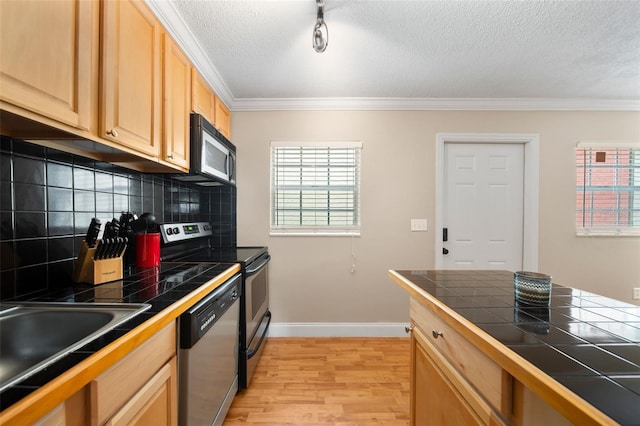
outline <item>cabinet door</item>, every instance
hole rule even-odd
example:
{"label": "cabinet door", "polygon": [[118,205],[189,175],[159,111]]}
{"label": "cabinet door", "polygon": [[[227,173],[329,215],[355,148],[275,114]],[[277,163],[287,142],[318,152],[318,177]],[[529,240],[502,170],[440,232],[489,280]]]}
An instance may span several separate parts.
{"label": "cabinet door", "polygon": [[62,425],[69,426],[83,426],[87,424],[86,415],[86,393],[84,388],[59,405],[33,424],[35,426],[58,426]]}
{"label": "cabinet door", "polygon": [[97,24],[98,10],[97,1],[2,1],[0,17],[0,99],[35,114],[80,129],[89,129],[91,122],[92,106],[97,98],[96,82],[97,78]]}
{"label": "cabinet door", "polygon": [[192,69],[192,111],[196,113],[200,114],[212,124],[215,124],[215,94],[203,78],[194,67]]}
{"label": "cabinet door", "polygon": [[176,358],[174,357],[164,366],[105,424],[114,426],[125,425],[141,425],[168,426],[177,424],[177,403]]}
{"label": "cabinet door", "polygon": [[220,132],[229,139],[231,139],[230,128],[231,115],[230,111],[222,101],[216,96],[215,99],[215,121],[214,125]]}
{"label": "cabinet door", "polygon": [[103,7],[101,113],[101,132],[100,136],[122,145],[151,156],[158,157],[160,153],[161,68],[160,27],[159,22],[142,0],[102,1]]}
{"label": "cabinet door", "polygon": [[[148,388],[149,384],[153,379],[176,355],[176,326],[174,322],[164,328],[93,380],[89,385],[89,393],[91,426],[103,425],[108,419],[121,418],[115,416],[144,389]],[[171,396],[176,397],[175,392]]]}
{"label": "cabinet door", "polygon": [[190,126],[189,117],[191,101],[191,65],[188,59],[168,34],[165,33],[163,39],[164,64],[163,83],[164,104],[163,121],[163,160],[187,170],[189,166],[189,142]]}
{"label": "cabinet door", "polygon": [[453,384],[448,376],[451,371],[444,371],[433,358],[435,349],[434,350],[418,330],[414,329],[411,340],[411,425],[482,425],[482,421]]}

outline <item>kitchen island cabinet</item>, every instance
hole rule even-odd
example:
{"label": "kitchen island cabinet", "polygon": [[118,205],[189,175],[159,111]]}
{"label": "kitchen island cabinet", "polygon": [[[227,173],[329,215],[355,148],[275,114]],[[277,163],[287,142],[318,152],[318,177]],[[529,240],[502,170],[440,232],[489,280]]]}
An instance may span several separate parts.
{"label": "kitchen island cabinet", "polygon": [[[550,307],[525,306],[514,300],[513,274],[506,271],[390,271],[390,277],[410,294],[411,340],[411,425],[456,423],[454,411],[459,423],[470,424],[558,425],[573,424],[635,424],[640,418],[640,396],[638,392],[640,381],[640,330],[631,327],[627,330],[619,320],[640,318],[640,308],[590,293],[554,284]],[[608,333],[605,329],[625,331]]]}
{"label": "kitchen island cabinet", "polygon": [[442,424],[480,425],[484,424],[476,412],[468,402],[469,398],[465,398],[458,389],[465,388],[464,383],[446,361],[440,356],[420,330],[416,328],[412,331],[411,352],[411,389],[415,390],[411,394],[411,423],[415,425]]}

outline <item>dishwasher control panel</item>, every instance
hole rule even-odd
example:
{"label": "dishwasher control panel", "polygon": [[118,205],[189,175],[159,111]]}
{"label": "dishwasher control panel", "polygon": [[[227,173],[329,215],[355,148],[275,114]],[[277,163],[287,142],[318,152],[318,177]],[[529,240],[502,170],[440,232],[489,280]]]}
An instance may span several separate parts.
{"label": "dishwasher control panel", "polygon": [[241,274],[236,275],[214,290],[197,303],[190,309],[180,316],[180,345],[181,349],[189,349],[194,346],[203,335],[207,333],[234,303],[238,301],[241,290]]}

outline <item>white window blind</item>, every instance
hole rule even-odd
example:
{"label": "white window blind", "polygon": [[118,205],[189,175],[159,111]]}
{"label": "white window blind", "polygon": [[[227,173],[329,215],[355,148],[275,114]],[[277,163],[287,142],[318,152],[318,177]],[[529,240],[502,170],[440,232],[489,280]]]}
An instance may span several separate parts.
{"label": "white window blind", "polygon": [[360,157],[362,146],[361,142],[320,142],[306,143],[272,142],[271,147],[271,234],[359,235],[360,229]]}
{"label": "white window blind", "polygon": [[576,149],[576,229],[578,235],[640,235],[640,144],[610,143],[579,143]]}

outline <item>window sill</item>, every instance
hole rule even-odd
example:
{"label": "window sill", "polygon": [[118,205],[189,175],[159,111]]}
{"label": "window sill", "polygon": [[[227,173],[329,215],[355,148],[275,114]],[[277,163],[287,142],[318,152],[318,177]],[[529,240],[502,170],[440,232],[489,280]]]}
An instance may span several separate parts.
{"label": "window sill", "polygon": [[351,231],[329,232],[300,231],[271,231],[269,235],[275,237],[360,237],[360,231]]}
{"label": "window sill", "polygon": [[576,236],[581,237],[640,237],[640,230],[585,230],[576,230]]}

